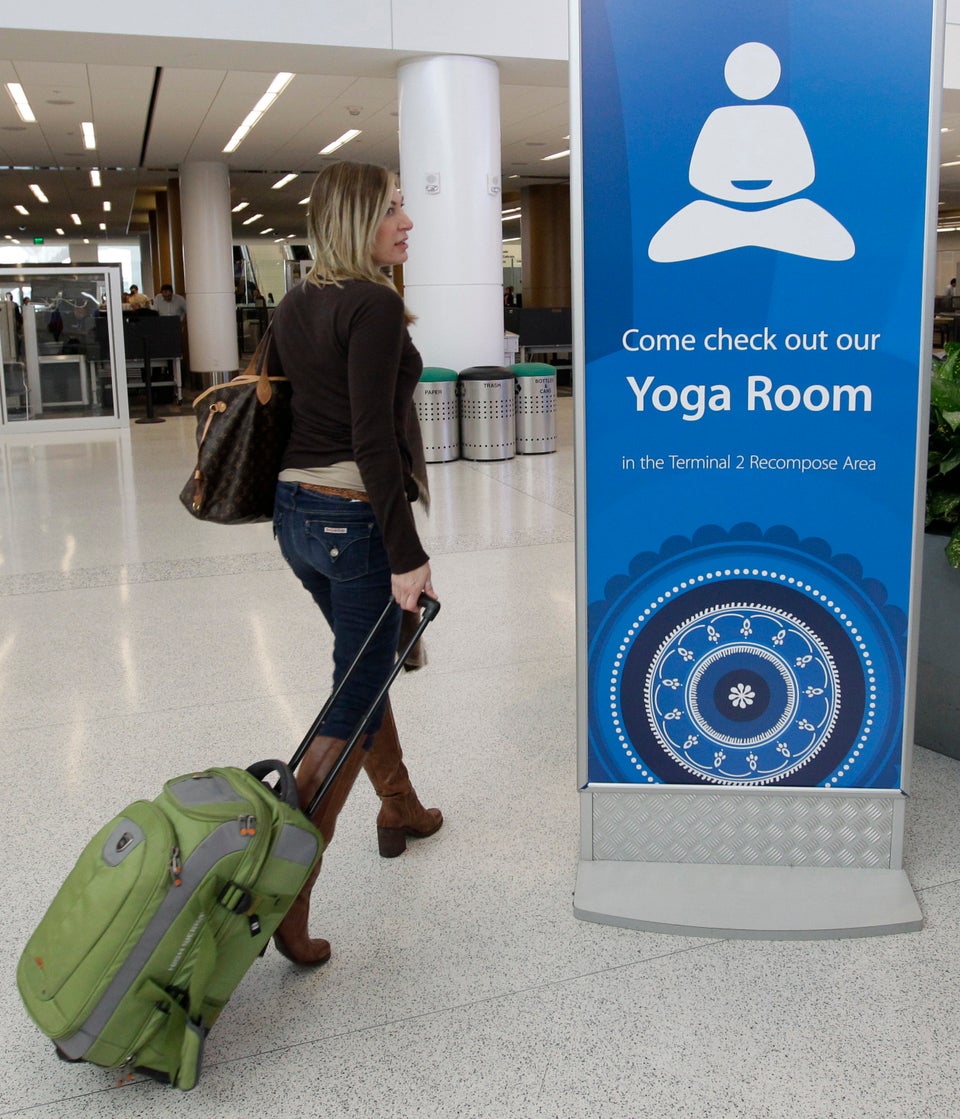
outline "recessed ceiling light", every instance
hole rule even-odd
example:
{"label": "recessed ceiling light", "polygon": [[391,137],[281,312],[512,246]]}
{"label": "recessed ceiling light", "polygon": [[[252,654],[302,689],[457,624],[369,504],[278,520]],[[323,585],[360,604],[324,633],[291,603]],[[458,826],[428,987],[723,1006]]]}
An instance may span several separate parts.
{"label": "recessed ceiling light", "polygon": [[542,161],[550,161],[566,157],[570,155],[570,150],[566,150],[552,154],[546,157],[542,157]]}
{"label": "recessed ceiling light", "polygon": [[249,225],[257,221],[263,217],[263,213],[257,213],[246,219],[242,224],[245,226]]}
{"label": "recessed ceiling light", "polygon": [[86,150],[93,150],[97,147],[93,122],[81,122],[81,129],[83,134],[84,146]]}
{"label": "recessed ceiling light", "polygon": [[5,83],[5,87],[9,95],[15,106],[17,112],[21,119],[26,123],[32,123],[36,121],[35,116],[23,90],[22,86],[18,83]]}
{"label": "recessed ceiling light", "polygon": [[63,228],[59,227],[55,227],[55,232],[60,236],[65,236],[65,232]]}
{"label": "recessed ceiling light", "polygon": [[14,205],[15,210],[22,215],[27,216],[29,215],[29,211],[21,204]]}
{"label": "recessed ceiling light", "polygon": [[222,150],[225,153],[231,153],[235,151],[249,132],[259,121],[264,114],[272,105],[296,74],[286,72],[282,72],[277,74],[265,93],[246,117]]}
{"label": "recessed ceiling light", "polygon": [[266,235],[274,231],[273,227],[269,227],[261,231],[261,235]]}
{"label": "recessed ceiling light", "polygon": [[106,231],[107,227],[106,223],[101,222],[100,224],[99,222],[99,227],[101,231]]}
{"label": "recessed ceiling light", "polygon": [[103,205],[103,212],[111,212],[112,208],[112,203],[108,200],[104,200]]}
{"label": "recessed ceiling light", "polygon": [[307,196],[300,200],[299,205],[307,205],[309,202],[309,196]]}
{"label": "recessed ceiling light", "polygon": [[331,154],[360,135],[362,130],[356,129],[350,129],[335,140],[320,150],[319,155],[327,155]]}
{"label": "recessed ceiling light", "polygon": [[298,173],[291,173],[286,175],[273,185],[272,189],[277,190],[281,189],[298,177]]}
{"label": "recessed ceiling light", "polygon": [[79,214],[73,212],[70,216],[72,221],[78,226],[82,224]]}
{"label": "recessed ceiling light", "polygon": [[40,184],[29,184],[29,188],[38,200],[43,203],[48,203],[49,200],[39,185]]}
{"label": "recessed ceiling light", "polygon": [[249,206],[249,202],[245,201],[242,201],[232,208],[232,212],[236,213],[240,212]]}
{"label": "recessed ceiling light", "polygon": [[96,188],[102,187],[100,171],[95,168],[89,172],[91,185]]}

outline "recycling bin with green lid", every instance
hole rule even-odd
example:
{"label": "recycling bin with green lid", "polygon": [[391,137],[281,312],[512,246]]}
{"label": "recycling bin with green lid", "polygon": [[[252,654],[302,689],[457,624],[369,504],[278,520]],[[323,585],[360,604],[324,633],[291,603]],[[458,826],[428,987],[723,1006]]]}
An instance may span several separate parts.
{"label": "recycling bin with green lid", "polygon": [[516,378],[516,454],[550,453],[556,451],[557,373],[553,366],[545,363],[521,363],[510,366]]}
{"label": "recycling bin with green lid", "polygon": [[414,401],[420,425],[426,463],[440,463],[455,460],[460,456],[459,422],[457,392],[457,374],[455,370],[439,367],[425,367],[414,393]]}
{"label": "recycling bin with green lid", "polygon": [[485,461],[505,460],[514,457],[516,448],[515,388],[516,380],[511,369],[497,366],[475,366],[462,371],[458,378],[461,456],[466,459]]}

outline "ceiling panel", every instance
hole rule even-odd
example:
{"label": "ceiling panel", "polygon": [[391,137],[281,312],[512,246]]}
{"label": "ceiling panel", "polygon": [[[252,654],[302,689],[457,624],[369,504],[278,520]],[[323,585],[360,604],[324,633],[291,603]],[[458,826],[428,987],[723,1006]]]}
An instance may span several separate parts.
{"label": "ceiling panel", "polygon": [[211,105],[220,93],[226,74],[224,70],[203,70],[163,69],[160,74],[144,161],[144,166],[158,168],[175,168],[184,160],[194,142]]}
{"label": "ceiling panel", "polygon": [[[69,237],[98,236],[100,221],[107,223],[106,237],[126,233],[129,214],[136,212],[139,232],[157,191],[163,191],[183,161],[224,160],[230,168],[232,199],[251,203],[233,222],[236,237],[259,237],[271,225],[278,235],[304,235],[305,209],[300,203],[320,166],[342,157],[395,166],[399,165],[397,82],[394,74],[399,55],[385,60],[382,52],[298,52],[296,62],[305,67],[234,153],[225,157],[222,147],[291,55],[267,49],[252,53],[248,44],[215,43],[202,53],[186,40],[177,56],[177,40],[162,40],[161,69],[150,65],[140,42],[115,36],[110,52],[137,65],[111,65],[100,50],[87,62],[78,58],[78,40],[70,40],[70,62],[0,60],[0,81],[21,80],[39,121],[25,126],[0,90],[0,171],[0,238],[54,237],[54,227],[65,228]],[[547,181],[564,180],[567,167],[539,163],[540,155],[556,149],[556,137],[567,132],[565,67],[555,65],[550,74],[534,62],[532,75],[522,85],[504,81],[501,92],[504,172],[527,172]],[[352,126],[362,130],[360,137],[334,157],[320,157],[319,150]],[[83,149],[80,121],[94,119],[98,147],[93,153]],[[38,182],[51,200],[45,207],[29,194],[29,182]],[[299,172],[299,178],[281,191],[271,187],[287,171]],[[100,167],[103,185],[94,189],[88,176],[91,167]],[[265,217],[245,228],[241,223],[247,214],[261,212]],[[26,218],[11,209],[19,201],[31,211]],[[71,225],[69,213],[79,212],[83,225]],[[33,46],[34,58],[43,58],[41,41]],[[101,208],[105,198],[113,204],[109,216]],[[55,168],[20,171],[13,167]]]}

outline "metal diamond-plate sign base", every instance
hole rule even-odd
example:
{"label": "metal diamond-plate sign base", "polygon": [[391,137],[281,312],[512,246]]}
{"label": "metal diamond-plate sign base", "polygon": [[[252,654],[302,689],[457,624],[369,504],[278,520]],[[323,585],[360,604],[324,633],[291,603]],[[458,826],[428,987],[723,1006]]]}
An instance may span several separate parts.
{"label": "metal diamond-plate sign base", "polygon": [[592,817],[592,859],[643,862],[851,868],[891,868],[894,859],[895,809],[899,797],[726,794],[711,792],[588,792]]}

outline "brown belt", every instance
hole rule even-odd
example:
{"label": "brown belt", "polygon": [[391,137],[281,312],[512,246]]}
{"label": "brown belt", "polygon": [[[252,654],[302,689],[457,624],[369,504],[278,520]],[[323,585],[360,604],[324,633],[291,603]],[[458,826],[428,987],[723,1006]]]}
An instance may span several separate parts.
{"label": "brown belt", "polygon": [[369,502],[369,498],[366,492],[350,489],[304,483],[298,483],[305,490],[348,499]]}

